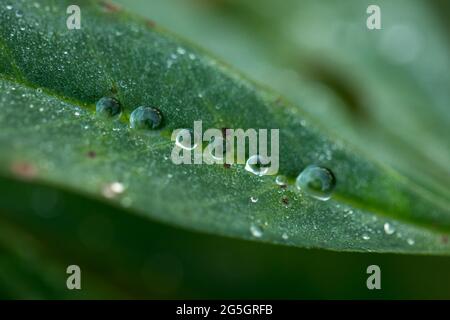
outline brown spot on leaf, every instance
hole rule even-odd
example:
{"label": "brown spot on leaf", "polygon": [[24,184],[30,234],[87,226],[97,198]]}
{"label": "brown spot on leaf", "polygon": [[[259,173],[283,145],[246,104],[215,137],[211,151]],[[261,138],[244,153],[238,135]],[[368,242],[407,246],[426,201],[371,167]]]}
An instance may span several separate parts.
{"label": "brown spot on leaf", "polygon": [[146,20],[146,25],[151,28],[152,28],[156,27],[156,23],[153,21],[149,19]]}
{"label": "brown spot on leaf", "polygon": [[96,152],[91,150],[91,152],[90,150],[87,154],[88,157],[92,159],[96,158]]}
{"label": "brown spot on leaf", "polygon": [[100,3],[104,10],[108,12],[118,12],[122,9],[119,6],[108,1],[101,1]]}
{"label": "brown spot on leaf", "polygon": [[11,172],[18,177],[22,179],[29,180],[33,179],[35,178],[37,174],[37,170],[32,164],[24,162],[16,162],[18,163],[13,163],[11,167]]}

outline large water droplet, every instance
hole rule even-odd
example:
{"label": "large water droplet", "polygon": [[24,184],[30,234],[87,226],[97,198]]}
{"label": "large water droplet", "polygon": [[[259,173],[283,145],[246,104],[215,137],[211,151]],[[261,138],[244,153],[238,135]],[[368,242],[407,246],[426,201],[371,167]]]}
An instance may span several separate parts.
{"label": "large water droplet", "polygon": [[296,180],[296,187],[301,190],[313,197],[319,200],[325,201],[330,199],[335,186],[336,182],[335,178],[333,174],[329,169],[315,165],[309,165],[300,173]]}
{"label": "large water droplet", "polygon": [[252,155],[247,161],[244,169],[256,175],[261,176],[265,175],[268,172],[269,168],[269,161],[265,157],[258,155]]}
{"label": "large water droplet", "polygon": [[384,230],[386,234],[391,235],[395,232],[395,228],[390,224],[389,223],[385,223],[384,226]]}
{"label": "large water droplet", "polygon": [[131,128],[140,129],[155,129],[159,128],[162,122],[162,116],[161,112],[157,109],[152,107],[140,106],[134,110],[131,114],[130,119],[130,124]]}
{"label": "large water droplet", "polygon": [[183,149],[187,150],[191,150],[195,149],[198,145],[195,141],[195,138],[192,129],[181,129],[177,134],[175,141],[176,145]]}
{"label": "large water droplet", "polygon": [[258,238],[262,237],[263,233],[263,231],[261,227],[253,223],[250,226],[250,231],[253,236],[257,238]]}
{"label": "large water droplet", "polygon": [[116,118],[120,117],[122,110],[121,106],[118,100],[114,98],[110,97],[102,97],[96,104],[96,114],[102,117],[107,118]]}

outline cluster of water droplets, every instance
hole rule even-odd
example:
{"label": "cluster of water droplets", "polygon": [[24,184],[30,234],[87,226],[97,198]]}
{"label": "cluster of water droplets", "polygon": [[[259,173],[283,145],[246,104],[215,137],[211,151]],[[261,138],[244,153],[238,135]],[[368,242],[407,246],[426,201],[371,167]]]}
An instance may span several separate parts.
{"label": "cluster of water droplets", "polygon": [[[130,118],[130,127],[134,129],[149,129],[151,130],[160,128],[162,124],[163,118],[162,113],[156,108],[148,106],[139,106],[131,113]],[[99,117],[109,119],[113,119],[115,120],[120,118],[123,109],[120,103],[116,98],[110,97],[102,97],[96,104],[96,113]]]}

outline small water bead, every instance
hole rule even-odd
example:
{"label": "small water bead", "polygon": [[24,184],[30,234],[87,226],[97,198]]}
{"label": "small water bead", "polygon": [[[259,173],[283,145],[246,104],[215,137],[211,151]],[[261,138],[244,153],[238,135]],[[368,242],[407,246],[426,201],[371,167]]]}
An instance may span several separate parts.
{"label": "small water bead", "polygon": [[287,233],[283,233],[282,235],[282,239],[285,240],[289,239],[289,237]]}
{"label": "small water bead", "polygon": [[134,110],[131,114],[130,119],[130,124],[131,128],[138,129],[156,129],[160,127],[162,123],[163,118],[161,113],[158,109],[150,107],[144,106],[140,106]]}
{"label": "small water bead", "polygon": [[194,150],[198,145],[195,140],[194,134],[192,129],[182,129],[176,134],[175,144],[181,148],[187,150]]}
{"label": "small water bead", "polygon": [[282,187],[288,186],[287,185],[288,181],[286,176],[282,175],[278,175],[275,180],[276,184]]}
{"label": "small water bead", "polygon": [[119,182],[114,182],[105,186],[102,191],[103,195],[107,198],[108,198],[112,199],[121,194],[125,191],[125,188],[123,184]]}
{"label": "small water bead", "polygon": [[336,182],[334,175],[329,169],[315,165],[309,165],[300,173],[296,180],[296,187],[301,190],[313,197],[319,200],[325,201],[330,199],[335,186]]}
{"label": "small water bead", "polygon": [[23,12],[19,10],[18,9],[15,13],[16,17],[20,17],[19,18],[23,16]]}
{"label": "small water bead", "polygon": [[395,231],[394,227],[390,224],[389,223],[385,223],[384,226],[384,232],[389,235],[392,235]]}
{"label": "small water bead", "polygon": [[6,7],[7,10],[12,10],[13,8],[14,7],[10,4],[7,4]]}
{"label": "small water bead", "polygon": [[370,236],[366,234],[365,234],[361,237],[365,240],[370,240]]}
{"label": "small water bead", "polygon": [[257,238],[261,238],[263,235],[263,231],[261,227],[253,223],[250,226],[250,231],[252,235],[253,236]]}
{"label": "small water bead", "polygon": [[252,155],[247,161],[245,166],[245,170],[259,176],[263,176],[268,173],[269,167],[269,161],[266,157],[258,155]]}
{"label": "small water bead", "polygon": [[413,239],[409,238],[408,237],[407,242],[408,244],[412,246],[413,244],[414,246],[415,242]]}
{"label": "small water bead", "polygon": [[258,202],[258,198],[257,197],[253,197],[253,195],[250,199],[251,202],[254,203]]}
{"label": "small water bead", "polygon": [[119,118],[122,112],[122,108],[119,101],[117,99],[110,97],[102,97],[96,104],[96,114],[101,117],[106,118]]}

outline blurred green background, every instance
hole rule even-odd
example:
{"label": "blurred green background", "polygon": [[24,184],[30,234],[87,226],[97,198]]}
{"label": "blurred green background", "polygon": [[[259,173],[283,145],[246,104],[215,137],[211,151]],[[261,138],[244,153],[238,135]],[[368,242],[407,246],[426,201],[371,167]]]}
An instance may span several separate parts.
{"label": "blurred green background", "polygon": [[[9,209],[3,212],[0,227],[0,297],[5,298],[50,298],[54,299],[91,298],[235,298],[320,299],[418,299],[435,299],[450,298],[450,257],[443,257],[364,253],[349,253],[302,249],[233,239],[191,232],[151,222],[133,215],[125,216],[112,207],[65,192],[56,192],[50,187],[42,186],[37,188],[15,181],[0,181],[0,192],[7,200],[3,205]],[[72,264],[78,264],[82,271],[82,290],[67,290],[65,269]],[[366,268],[373,263],[381,267],[381,290],[368,290],[366,286]],[[46,216],[37,214],[36,199],[43,203],[53,203],[55,211],[65,213]],[[18,203],[20,197],[21,202],[30,204],[28,208]],[[132,234],[120,230],[135,230]]]}
{"label": "blurred green background", "polygon": [[[153,20],[156,24],[174,32],[202,47],[256,81],[274,89],[299,106],[331,131],[414,180],[435,190],[449,190],[449,122],[450,46],[448,34],[450,1],[334,1],[154,0],[116,0],[125,8]],[[232,239],[196,233],[144,220],[136,216],[124,220],[116,208],[63,191],[57,191],[47,186],[31,186],[26,183],[0,178],[0,192],[4,201],[0,224],[0,298],[254,298],[323,299],[450,299],[450,257],[414,256],[367,253],[344,253],[294,248]],[[65,267],[77,263],[82,269],[82,291],[68,291],[65,286]],[[366,9],[369,4],[379,4],[382,14],[382,31],[369,31],[366,27]],[[380,265],[382,290],[368,291],[366,268],[372,264]],[[44,213],[46,203],[52,203],[65,215],[47,216],[28,214],[38,207]],[[121,233],[122,228],[135,231],[133,236]]]}

